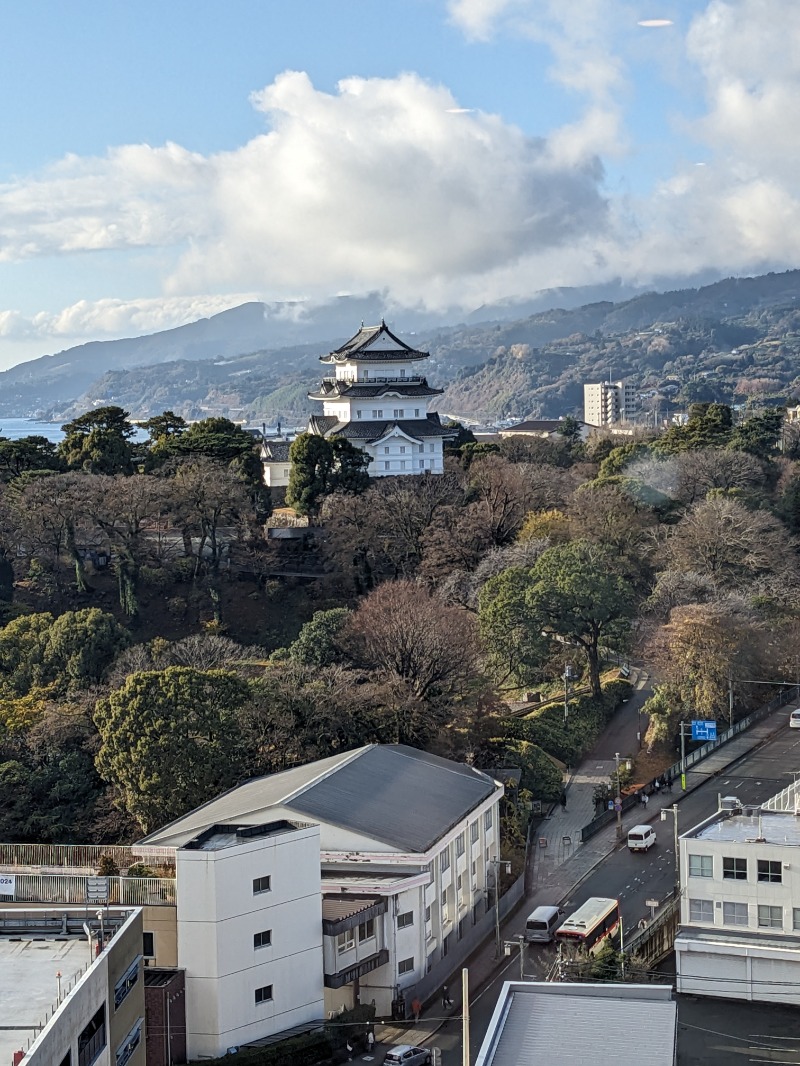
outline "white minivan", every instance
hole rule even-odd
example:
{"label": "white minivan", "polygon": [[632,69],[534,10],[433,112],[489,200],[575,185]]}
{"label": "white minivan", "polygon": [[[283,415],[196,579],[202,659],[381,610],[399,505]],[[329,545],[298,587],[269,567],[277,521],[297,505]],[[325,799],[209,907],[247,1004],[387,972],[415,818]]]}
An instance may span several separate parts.
{"label": "white minivan", "polygon": [[527,943],[550,943],[554,938],[555,931],[563,917],[563,913],[557,906],[540,906],[530,913],[526,921],[525,938]]}
{"label": "white minivan", "polygon": [[631,828],[628,833],[627,844],[630,851],[646,851],[656,843],[656,834],[653,828],[648,825],[638,825]]}
{"label": "white minivan", "polygon": [[799,708],[792,711],[790,715],[789,724],[790,728],[796,728],[800,729],[800,708]]}

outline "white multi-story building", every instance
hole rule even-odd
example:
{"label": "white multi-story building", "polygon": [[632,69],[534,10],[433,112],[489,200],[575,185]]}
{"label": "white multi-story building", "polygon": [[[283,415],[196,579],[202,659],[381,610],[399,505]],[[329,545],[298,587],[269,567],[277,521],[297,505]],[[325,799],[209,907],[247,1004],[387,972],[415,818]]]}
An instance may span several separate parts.
{"label": "white multi-story building", "polygon": [[[142,846],[178,848],[178,964],[187,967],[187,1029],[215,1016],[206,992],[191,1009],[192,987],[213,989],[218,1003],[238,990],[242,999],[241,1018],[229,999],[236,1024],[252,1040],[256,1031],[244,1017],[253,1015],[255,988],[269,987],[275,1010],[320,1009],[316,991],[323,982],[325,1012],[374,1000],[378,1014],[389,1014],[398,1000],[436,987],[451,971],[450,953],[475,941],[486,930],[475,928],[489,908],[499,854],[499,804],[504,787],[476,769],[402,745],[371,745],[245,783],[146,838]],[[262,915],[247,893],[258,876],[271,877],[269,893],[284,883],[289,894],[281,903],[287,915],[305,915],[309,928],[301,932],[293,916],[280,933],[268,907]],[[221,846],[233,827],[244,837],[254,827],[281,821],[312,826],[318,837],[315,863],[311,863],[311,842],[298,827],[280,850],[280,835],[255,835],[246,842]],[[275,953],[288,935],[297,953],[282,947],[260,981],[261,963],[248,939],[263,929],[273,931]],[[302,841],[302,862],[291,857],[287,848],[290,840]],[[236,946],[224,952],[219,945],[230,929],[236,932]],[[234,1029],[218,1023],[215,1029],[219,1043],[227,1040]],[[232,869],[247,868],[233,877],[223,869],[229,847]],[[271,1026],[263,1015],[261,1036],[295,1022]]]}
{"label": "white multi-story building", "polygon": [[429,386],[419,367],[430,353],[414,349],[395,336],[382,321],[379,326],[363,327],[341,347],[319,359],[334,369],[334,376],[324,378],[318,390],[309,394],[309,399],[323,402],[323,414],[311,416],[307,432],[326,437],[343,436],[371,458],[367,473],[373,477],[407,474],[439,473],[443,472],[443,441],[453,433],[441,425],[438,414],[428,412],[429,401],[443,391]]}
{"label": "white multi-story building", "polygon": [[632,420],[635,411],[636,401],[635,387],[623,379],[618,381],[584,384],[584,420],[588,425],[598,427],[609,426]]}
{"label": "white multi-story building", "polygon": [[319,886],[319,827],[281,820],[254,825],[213,824],[176,850],[178,963],[185,970],[187,1051],[189,1060],[222,1055],[229,1048],[323,1017],[321,897]]}
{"label": "white multi-story building", "polygon": [[720,810],[680,838],[681,924],[675,943],[678,992],[699,995],[800,1004],[800,810],[795,810],[795,785],[761,807],[742,807],[734,798],[724,799]]}

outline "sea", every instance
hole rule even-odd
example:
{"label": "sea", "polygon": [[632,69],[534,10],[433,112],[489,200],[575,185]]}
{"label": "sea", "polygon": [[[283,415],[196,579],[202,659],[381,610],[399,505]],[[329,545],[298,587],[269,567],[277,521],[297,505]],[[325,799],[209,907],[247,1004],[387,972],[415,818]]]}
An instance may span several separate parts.
{"label": "sea", "polygon": [[0,418],[0,438],[13,439],[35,435],[44,437],[53,442],[59,442],[64,436],[61,427],[61,423],[54,423],[22,418]]}

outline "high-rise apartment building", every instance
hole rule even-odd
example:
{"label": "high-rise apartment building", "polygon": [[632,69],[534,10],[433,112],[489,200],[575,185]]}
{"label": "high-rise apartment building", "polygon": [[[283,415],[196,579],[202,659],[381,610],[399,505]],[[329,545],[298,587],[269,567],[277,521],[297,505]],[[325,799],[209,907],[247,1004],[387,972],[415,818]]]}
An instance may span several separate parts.
{"label": "high-rise apartment building", "polygon": [[635,406],[635,387],[623,379],[615,382],[584,384],[584,421],[591,426],[607,426],[632,420]]}

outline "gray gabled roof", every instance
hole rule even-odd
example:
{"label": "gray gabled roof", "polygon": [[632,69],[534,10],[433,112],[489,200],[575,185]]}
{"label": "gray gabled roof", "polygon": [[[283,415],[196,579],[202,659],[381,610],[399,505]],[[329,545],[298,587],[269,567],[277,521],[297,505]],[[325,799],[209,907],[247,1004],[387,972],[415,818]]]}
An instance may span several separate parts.
{"label": "gray gabled roof", "polygon": [[[414,349],[394,335],[382,321],[380,325],[368,327],[362,326],[358,332],[339,348],[320,358],[323,362],[369,361],[390,361],[414,359],[425,359],[429,357],[429,353]],[[381,337],[391,342],[396,347],[375,350],[370,347],[375,340]]]}
{"label": "gray gabled roof", "polygon": [[491,778],[471,767],[402,745],[380,745],[374,744],[289,770],[246,782],[143,839],[148,844],[181,846],[207,827],[221,822],[251,824],[270,820],[264,814],[271,807],[280,806],[309,820],[323,822],[375,839],[392,848],[411,853],[423,853],[499,787]]}
{"label": "gray gabled roof", "polygon": [[338,435],[350,440],[362,440],[368,442],[380,441],[389,434],[395,426],[409,437],[416,440],[433,437],[451,438],[456,435],[456,430],[442,426],[437,412],[431,412],[425,419],[370,420],[356,419],[345,422],[340,421],[336,416],[312,415],[309,420],[308,433],[328,437]]}

